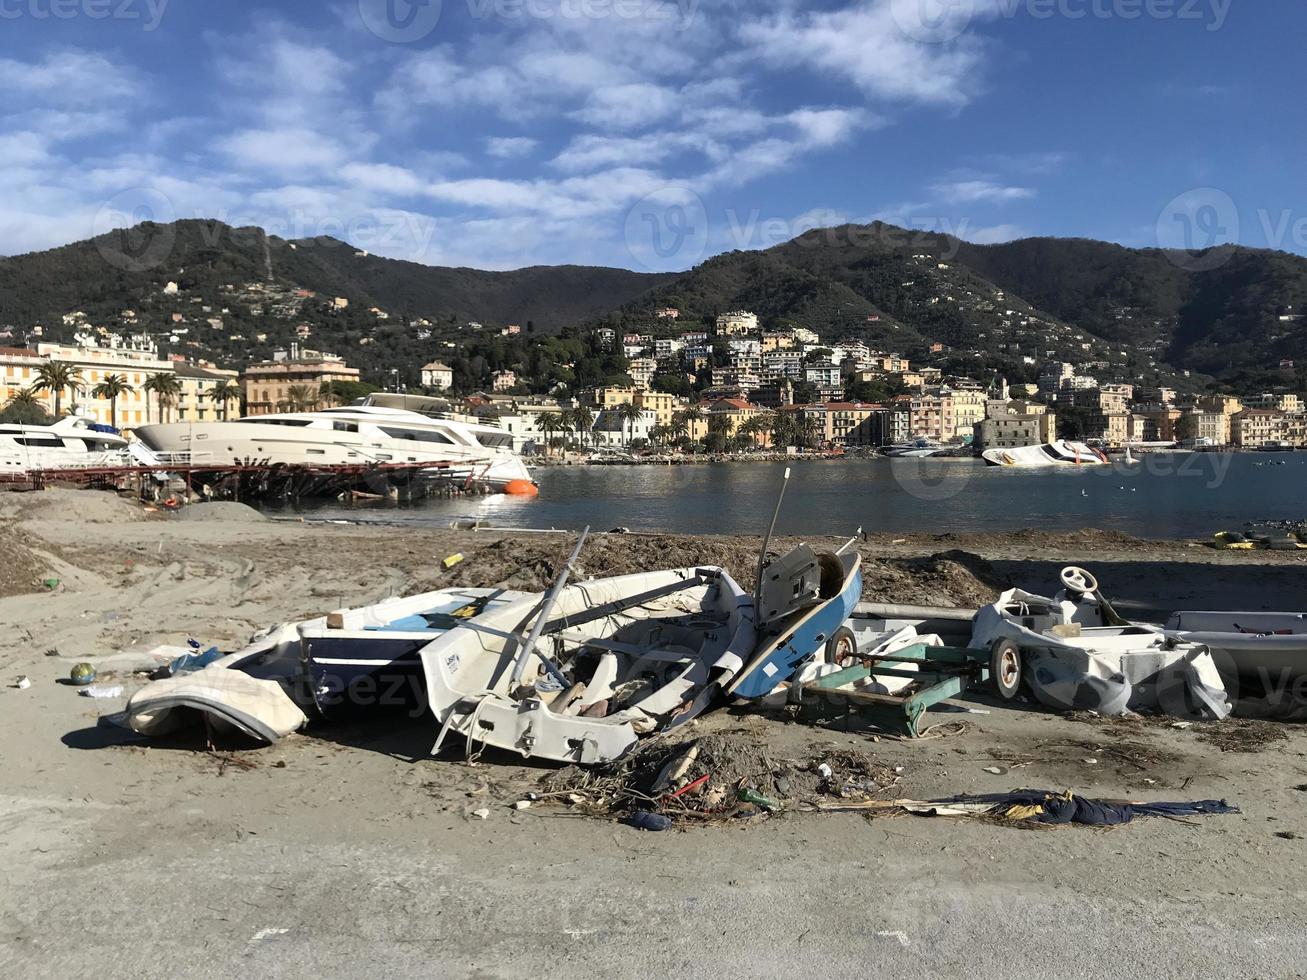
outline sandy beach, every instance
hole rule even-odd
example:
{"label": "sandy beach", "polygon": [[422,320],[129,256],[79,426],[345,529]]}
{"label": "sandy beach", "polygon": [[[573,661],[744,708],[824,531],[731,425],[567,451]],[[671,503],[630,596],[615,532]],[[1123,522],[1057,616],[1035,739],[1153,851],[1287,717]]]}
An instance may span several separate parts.
{"label": "sandy beach", "polygon": [[[429,756],[436,732],[429,719],[401,717],[315,729],[263,750],[209,752],[200,738],[159,746],[96,721],[125,702],[88,700],[61,682],[75,662],[90,660],[108,675],[157,645],[198,641],[234,649],[261,627],[445,585],[544,587],[574,542],[573,537],[269,521],[236,505],[206,505],[173,517],[102,492],[0,493],[0,737],[4,741],[0,840],[8,881],[0,901],[0,967],[6,975],[265,976],[391,974],[454,977],[586,976],[1005,975],[1301,976],[1307,956],[1299,869],[1307,852],[1307,740],[1299,726],[1244,722],[1174,728],[1167,721],[1076,718],[976,695],[950,735],[910,743],[724,709],[695,722],[699,733],[742,733],[776,759],[804,763],[855,750],[901,772],[895,795],[915,798],[1031,787],[1126,799],[1226,799],[1243,812],[1191,822],[1150,819],[1108,832],[1072,827],[1036,832],[976,822],[789,811],[745,824],[650,834],[555,807],[511,808],[553,771],[504,757]],[[969,607],[989,601],[1008,583],[1047,593],[1063,564],[1088,566],[1124,615],[1154,621],[1176,608],[1302,609],[1307,562],[1296,554],[1218,552],[1194,542],[1158,542],[1087,532],[878,537],[863,542],[866,600]],[[756,539],[600,534],[582,556],[583,576],[717,562],[747,580],[756,557]],[[465,560],[444,572],[440,560],[459,552]],[[127,694],[144,682],[120,673]]]}

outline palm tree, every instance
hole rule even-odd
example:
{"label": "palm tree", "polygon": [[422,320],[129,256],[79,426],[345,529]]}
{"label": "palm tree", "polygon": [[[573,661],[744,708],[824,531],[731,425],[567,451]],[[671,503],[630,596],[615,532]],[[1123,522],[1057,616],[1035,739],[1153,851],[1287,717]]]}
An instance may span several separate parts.
{"label": "palm tree", "polygon": [[673,431],[676,435],[687,438],[691,436],[695,424],[704,421],[704,412],[696,406],[676,413],[673,417]]}
{"label": "palm tree", "polygon": [[241,393],[240,386],[228,379],[224,379],[217,382],[207,393],[207,398],[218,406],[223,421],[228,419],[230,402],[239,398]]}
{"label": "palm tree", "polygon": [[[150,376],[142,386],[145,391],[154,393],[158,404],[160,421],[164,421],[164,405],[171,407],[180,395],[182,388],[181,382],[175,374],[159,373]],[[148,413],[148,396],[147,398],[147,415]]]}
{"label": "palm tree", "polygon": [[545,454],[548,456],[553,433],[565,428],[568,424],[562,413],[550,411],[540,412],[536,419],[536,425],[545,435]]}
{"label": "palm tree", "polygon": [[59,362],[48,362],[39,368],[36,383],[31,387],[34,392],[48,391],[53,393],[55,400],[55,418],[62,416],[62,405],[64,390],[70,390],[75,394],[83,389],[81,372],[75,365]]}
{"label": "palm tree", "polygon": [[744,421],[737,430],[736,435],[747,440],[751,448],[757,448],[757,436],[766,430],[766,424],[762,416],[756,415]]}
{"label": "palm tree", "polygon": [[318,397],[311,385],[295,385],[288,388],[287,393],[287,398],[293,412],[316,409]]}
{"label": "palm tree", "polygon": [[643,410],[632,402],[617,406],[616,415],[624,430],[629,424],[630,432],[627,441],[628,447],[634,439],[634,432],[635,424],[643,419]]}
{"label": "palm tree", "polygon": [[566,414],[570,427],[578,431],[580,444],[585,445],[585,433],[592,430],[594,419],[594,415],[587,406],[579,406]]}
{"label": "palm tree", "polygon": [[116,414],[116,403],[119,398],[134,391],[134,387],[122,376],[115,374],[111,374],[104,377],[102,381],[92,389],[91,394],[93,398],[110,400],[111,410],[111,426],[117,429]]}
{"label": "palm tree", "polygon": [[17,407],[21,408],[40,407],[40,400],[36,391],[32,388],[23,388],[10,397],[5,407]]}
{"label": "palm tree", "polygon": [[661,446],[665,445],[666,441],[671,434],[672,430],[669,426],[665,426],[661,424],[657,424],[650,428],[649,438],[656,445]]}
{"label": "palm tree", "polygon": [[798,435],[805,448],[812,448],[820,445],[825,430],[823,425],[813,416],[805,416],[799,426]]}

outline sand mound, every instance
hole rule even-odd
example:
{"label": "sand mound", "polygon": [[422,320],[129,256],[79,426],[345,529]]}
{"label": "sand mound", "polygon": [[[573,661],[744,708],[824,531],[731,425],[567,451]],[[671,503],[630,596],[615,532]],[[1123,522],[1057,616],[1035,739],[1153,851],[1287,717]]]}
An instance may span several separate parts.
{"label": "sand mound", "polygon": [[128,523],[145,520],[148,516],[140,504],[133,500],[121,497],[110,491],[84,490],[61,488],[51,488],[39,492],[3,494],[0,503],[0,517],[60,522],[71,521],[94,524]]}
{"label": "sand mound", "polygon": [[[592,536],[582,553],[576,578],[603,578],[660,569],[708,565],[724,567],[740,583],[751,589],[756,575],[758,542],[749,539],[711,538],[665,535],[601,535]],[[965,552],[955,551],[926,558],[863,559],[864,597],[875,601],[971,608],[992,602],[1007,583],[983,558]],[[575,544],[573,536],[526,539],[508,538],[493,542],[475,552],[467,551],[465,562],[440,582],[445,586],[498,587],[527,591],[542,591],[553,581]],[[793,546],[798,540],[774,542],[774,552]]]}
{"label": "sand mound", "polygon": [[185,521],[223,522],[238,523],[264,523],[269,519],[258,511],[244,504],[235,502],[215,501],[198,503],[182,508],[177,514],[178,519]]}
{"label": "sand mound", "polygon": [[39,591],[41,579],[47,575],[46,564],[29,546],[23,534],[12,526],[0,526],[0,597],[30,594]]}

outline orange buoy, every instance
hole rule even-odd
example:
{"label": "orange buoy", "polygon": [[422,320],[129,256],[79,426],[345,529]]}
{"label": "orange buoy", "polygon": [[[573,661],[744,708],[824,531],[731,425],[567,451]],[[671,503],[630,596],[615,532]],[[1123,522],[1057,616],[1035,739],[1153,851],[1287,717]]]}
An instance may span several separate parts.
{"label": "orange buoy", "polygon": [[535,497],[539,495],[539,490],[536,484],[527,480],[514,480],[507,483],[503,492],[508,495],[527,497]]}

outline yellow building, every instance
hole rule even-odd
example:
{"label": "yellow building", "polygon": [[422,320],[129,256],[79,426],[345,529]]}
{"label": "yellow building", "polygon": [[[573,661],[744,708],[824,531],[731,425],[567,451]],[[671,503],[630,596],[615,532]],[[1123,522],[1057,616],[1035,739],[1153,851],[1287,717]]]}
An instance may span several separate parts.
{"label": "yellow building", "polygon": [[[111,424],[115,411],[109,400],[93,398],[92,391],[111,374],[121,378],[132,388],[128,393],[118,398],[116,404],[116,425],[128,429],[157,420],[151,413],[157,414],[154,398],[144,388],[146,381],[155,374],[174,374],[174,364],[161,358],[153,348],[123,346],[113,347],[70,346],[55,344],[38,344],[36,351],[42,362],[54,361],[71,364],[79,371],[81,391],[74,397],[65,391],[63,398],[65,411],[75,405],[79,413],[101,424]],[[52,392],[43,392],[42,396],[50,413],[54,411],[55,398]]]}
{"label": "yellow building", "polygon": [[595,389],[593,402],[601,411],[607,411],[624,404],[634,404],[648,412],[652,412],[658,425],[671,426],[674,415],[687,407],[687,403],[677,396],[669,393],[617,387]]}
{"label": "yellow building", "polygon": [[[706,406],[703,413],[706,419],[708,432],[713,430],[713,420],[725,420],[724,429],[729,436],[734,436],[745,422],[764,413],[760,407],[740,398],[726,398],[717,400]],[[768,436],[760,434],[755,437],[761,445],[766,443]]]}
{"label": "yellow building", "polygon": [[303,351],[299,356],[250,365],[240,379],[248,415],[269,414],[285,410],[294,400],[291,396],[292,389],[303,389],[316,399],[322,386],[334,381],[359,382],[360,370],[347,366],[342,357],[314,351]]}
{"label": "yellow building", "polygon": [[23,348],[0,347],[0,404],[6,403],[21,391],[31,387],[36,382],[36,375],[44,361],[35,351]]}
{"label": "yellow building", "polygon": [[[195,365],[184,363],[175,363],[175,370],[181,385],[181,391],[172,414],[173,420],[180,422],[199,422],[231,419],[237,417],[240,411],[239,374],[236,370],[219,369],[211,365]],[[224,381],[236,388],[235,396],[221,404],[209,395]]]}

